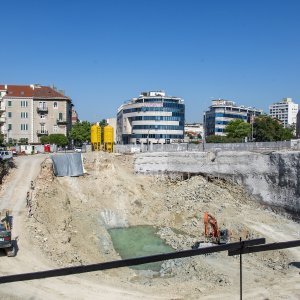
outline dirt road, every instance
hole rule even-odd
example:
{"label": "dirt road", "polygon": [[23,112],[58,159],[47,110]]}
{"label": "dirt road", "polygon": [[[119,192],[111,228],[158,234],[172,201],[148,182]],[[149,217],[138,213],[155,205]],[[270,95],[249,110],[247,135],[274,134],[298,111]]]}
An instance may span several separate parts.
{"label": "dirt road", "polygon": [[[0,275],[4,275],[22,273],[45,270],[58,267],[49,261],[39,252],[35,249],[33,253],[28,234],[23,227],[28,217],[28,213],[26,207],[26,194],[30,187],[30,181],[35,179],[38,175],[40,171],[40,165],[46,159],[46,155],[41,155],[18,157],[15,160],[16,166],[4,181],[2,187],[0,194],[0,209],[7,208],[12,209],[13,217],[13,235],[17,240],[19,250],[16,257],[12,258],[8,258],[2,252],[0,255]],[[157,297],[146,295],[139,291],[128,291],[123,289],[119,289],[114,283],[107,285],[92,280],[88,275],[84,275],[55,278],[17,283],[4,284],[0,285],[0,299],[88,299],[167,299],[164,297],[157,296]]]}

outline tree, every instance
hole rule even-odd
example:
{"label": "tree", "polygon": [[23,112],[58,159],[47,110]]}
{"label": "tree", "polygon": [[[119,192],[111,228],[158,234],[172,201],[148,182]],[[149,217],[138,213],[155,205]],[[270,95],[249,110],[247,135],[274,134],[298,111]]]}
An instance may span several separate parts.
{"label": "tree", "polygon": [[102,119],[99,123],[99,125],[101,129],[101,135],[103,138],[104,134],[104,127],[109,124],[107,123],[106,119]]}
{"label": "tree", "polygon": [[240,119],[236,119],[229,122],[225,128],[225,132],[227,133],[227,137],[230,138],[235,138],[244,139],[244,138],[249,136],[251,131],[251,125],[248,123]]}
{"label": "tree", "polygon": [[49,138],[49,136],[42,136],[40,139],[41,144],[49,144],[50,143]]}
{"label": "tree", "polygon": [[21,144],[26,144],[24,145],[28,144],[28,138],[20,138],[18,143]]}
{"label": "tree", "polygon": [[17,140],[15,139],[9,138],[8,141],[7,146],[13,146],[17,144]]}
{"label": "tree", "polygon": [[254,137],[257,142],[264,142],[277,141],[290,140],[293,136],[293,128],[284,128],[280,121],[269,116],[264,115],[262,116],[257,116],[254,121]]}
{"label": "tree", "polygon": [[66,146],[68,144],[68,140],[66,136],[63,134],[51,134],[47,137],[49,138],[49,143],[52,144],[56,144],[58,146]]}
{"label": "tree", "polygon": [[72,128],[69,136],[73,141],[75,145],[83,145],[81,144],[87,141],[90,141],[90,134],[91,124],[87,121],[83,121],[80,123],[76,123]]}
{"label": "tree", "polygon": [[99,123],[100,127],[104,127],[109,124],[107,123],[106,119],[102,119]]}

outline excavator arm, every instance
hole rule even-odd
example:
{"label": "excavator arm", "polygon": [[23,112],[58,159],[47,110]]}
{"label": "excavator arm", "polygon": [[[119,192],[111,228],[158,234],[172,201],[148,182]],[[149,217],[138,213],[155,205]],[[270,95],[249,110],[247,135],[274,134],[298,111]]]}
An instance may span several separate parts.
{"label": "excavator arm", "polygon": [[221,244],[228,243],[230,236],[229,230],[225,228],[221,229],[219,227],[216,218],[206,211],[204,214],[204,234],[207,241],[214,243]]}
{"label": "excavator arm", "polygon": [[220,235],[220,233],[218,225],[216,218],[207,212],[205,212],[204,215],[204,233],[206,238],[213,238],[217,241],[219,241]]}

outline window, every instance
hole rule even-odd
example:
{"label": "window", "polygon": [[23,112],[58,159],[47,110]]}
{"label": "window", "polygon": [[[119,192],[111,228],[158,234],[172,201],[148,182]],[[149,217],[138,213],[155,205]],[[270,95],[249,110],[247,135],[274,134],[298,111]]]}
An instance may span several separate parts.
{"label": "window", "polygon": [[12,105],[12,101],[8,101],[8,107],[11,107]]}
{"label": "window", "polygon": [[59,126],[55,125],[53,127],[53,132],[57,132],[58,131],[58,127]]}
{"label": "window", "polygon": [[12,124],[8,124],[8,130],[12,130]]}
{"label": "window", "polygon": [[21,118],[28,118],[28,112],[21,112]]}
{"label": "window", "polygon": [[11,118],[12,116],[12,112],[8,112],[8,118]]}
{"label": "window", "polygon": [[56,102],[53,103],[53,108],[58,108],[58,103]]}
{"label": "window", "polygon": [[43,124],[41,124],[40,131],[42,133],[46,133],[47,132],[45,128],[45,125]]}
{"label": "window", "polygon": [[24,100],[22,100],[21,103],[21,107],[28,107],[28,101]]}
{"label": "window", "polygon": [[27,131],[28,129],[28,124],[21,124],[21,130],[23,131]]}
{"label": "window", "polygon": [[47,107],[46,102],[41,102],[40,100],[39,104],[39,108],[46,109]]}
{"label": "window", "polygon": [[63,120],[63,113],[59,113],[59,120]]}

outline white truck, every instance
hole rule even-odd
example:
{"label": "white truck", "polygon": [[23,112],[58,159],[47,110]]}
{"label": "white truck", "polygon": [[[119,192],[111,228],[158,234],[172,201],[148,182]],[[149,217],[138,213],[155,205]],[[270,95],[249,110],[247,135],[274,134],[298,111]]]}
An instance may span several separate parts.
{"label": "white truck", "polygon": [[13,152],[9,150],[0,150],[0,161],[5,160],[12,160],[13,158]]}

